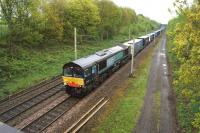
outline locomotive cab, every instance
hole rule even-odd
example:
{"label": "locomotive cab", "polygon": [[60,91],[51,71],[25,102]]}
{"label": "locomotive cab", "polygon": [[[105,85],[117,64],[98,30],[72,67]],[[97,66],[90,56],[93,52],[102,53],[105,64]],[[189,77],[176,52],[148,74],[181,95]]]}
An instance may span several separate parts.
{"label": "locomotive cab", "polygon": [[72,63],[68,63],[64,65],[63,68],[63,79],[64,85],[66,89],[66,91],[70,94],[76,93],[73,91],[75,90],[82,90],[80,89],[84,88],[84,71],[81,67],[76,64]]}

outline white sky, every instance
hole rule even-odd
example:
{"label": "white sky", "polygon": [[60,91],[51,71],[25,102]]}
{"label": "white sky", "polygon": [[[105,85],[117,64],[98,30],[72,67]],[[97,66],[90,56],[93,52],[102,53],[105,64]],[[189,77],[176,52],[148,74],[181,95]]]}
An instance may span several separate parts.
{"label": "white sky", "polygon": [[148,17],[153,20],[157,20],[155,21],[165,24],[167,24],[169,20],[175,16],[175,12],[174,14],[170,14],[168,10],[168,8],[173,9],[173,2],[176,0],[111,0],[118,5],[123,7],[127,7],[131,8],[135,10],[137,14],[143,14],[143,15]]}

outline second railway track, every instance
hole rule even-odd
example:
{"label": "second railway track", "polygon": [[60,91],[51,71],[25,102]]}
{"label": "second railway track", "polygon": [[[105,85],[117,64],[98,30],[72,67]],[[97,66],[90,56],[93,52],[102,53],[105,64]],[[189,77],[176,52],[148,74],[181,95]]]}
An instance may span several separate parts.
{"label": "second railway track", "polygon": [[49,84],[50,83],[51,83],[60,79],[62,77],[59,75],[54,77],[50,80],[45,80],[27,89],[25,89],[14,94],[12,94],[12,95],[7,97],[3,99],[0,99],[0,106],[6,102],[10,100],[14,100],[20,97],[22,97],[22,96],[32,92],[33,91],[34,91],[39,88],[41,88]]}
{"label": "second railway track", "polygon": [[103,98],[101,99],[91,108],[75,122],[72,126],[67,129],[64,133],[75,133],[79,131],[94,115],[108,102],[108,99],[107,98]]}
{"label": "second railway track", "polygon": [[23,102],[36,96],[48,90],[57,85],[62,83],[62,81],[60,77],[59,76],[49,81],[42,84],[36,85],[35,88],[29,89],[31,90],[27,89],[28,90],[22,93],[20,93],[16,96],[11,97],[11,99],[4,100],[0,102],[0,114],[19,104],[23,103]]}
{"label": "second railway track", "polygon": [[29,133],[38,133],[43,131],[48,127],[55,121],[59,118],[65,113],[68,111],[76,104],[80,101],[80,99],[72,97],[68,97],[68,98],[50,110],[46,113],[44,114],[40,117],[35,120],[22,129],[21,130],[26,133],[26,132]]}
{"label": "second railway track", "polygon": [[5,123],[6,123],[11,120],[13,119],[27,110],[38,104],[43,101],[56,94],[60,91],[61,91],[62,83],[58,83],[60,84],[56,84],[55,86],[48,89],[33,97],[29,99],[24,99],[26,100],[22,102],[13,106],[0,114],[0,121],[4,122]]}

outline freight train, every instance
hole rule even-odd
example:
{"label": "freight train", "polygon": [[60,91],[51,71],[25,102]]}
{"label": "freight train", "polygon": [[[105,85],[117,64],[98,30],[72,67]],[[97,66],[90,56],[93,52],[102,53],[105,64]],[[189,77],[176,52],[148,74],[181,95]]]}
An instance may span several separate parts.
{"label": "freight train", "polygon": [[[81,97],[85,95],[92,90],[99,86],[106,79],[113,73],[119,69],[122,66],[128,62],[131,57],[131,46],[134,46],[134,57],[135,56],[155,39],[160,36],[160,34],[164,31],[164,27],[160,29],[155,31],[151,33],[144,36],[138,37],[138,38],[134,40],[130,40],[113,47],[97,52],[95,54],[87,56],[71,62],[67,63],[63,66],[63,76],[62,76],[64,84],[64,87],[67,93],[73,96],[76,96]],[[133,44],[134,41],[134,45]]]}

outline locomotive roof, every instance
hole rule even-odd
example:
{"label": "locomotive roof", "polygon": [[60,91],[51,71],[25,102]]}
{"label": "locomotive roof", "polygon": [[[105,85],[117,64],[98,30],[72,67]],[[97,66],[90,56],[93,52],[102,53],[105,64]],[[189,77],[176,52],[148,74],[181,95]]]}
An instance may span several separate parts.
{"label": "locomotive roof", "polygon": [[138,37],[138,39],[142,39],[140,38],[145,39],[150,37],[147,35],[143,35],[145,36]]}
{"label": "locomotive roof", "polygon": [[129,40],[129,41],[123,43],[123,45],[130,46],[128,45],[133,44],[133,40]]}
{"label": "locomotive roof", "polygon": [[[132,43],[133,45],[133,40],[131,40],[122,44],[126,46],[127,46],[127,47],[131,45]],[[134,39],[134,43],[138,43],[139,42],[143,40],[141,39]]]}
{"label": "locomotive roof", "polygon": [[157,33],[161,31],[161,29],[157,30],[153,33]]}
{"label": "locomotive roof", "polygon": [[143,40],[138,38],[136,40],[135,38],[135,43],[137,43]]}
{"label": "locomotive roof", "polygon": [[83,69],[88,67],[92,65],[96,62],[100,61],[105,58],[110,56],[118,52],[123,50],[124,48],[120,46],[116,46],[108,49],[105,49],[101,51],[99,51],[92,55],[90,55],[86,57],[81,58],[77,60],[73,61],[72,62],[78,65],[83,68]]}
{"label": "locomotive roof", "polygon": [[149,32],[148,36],[154,35],[156,33],[154,32],[150,33]]}

